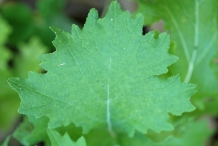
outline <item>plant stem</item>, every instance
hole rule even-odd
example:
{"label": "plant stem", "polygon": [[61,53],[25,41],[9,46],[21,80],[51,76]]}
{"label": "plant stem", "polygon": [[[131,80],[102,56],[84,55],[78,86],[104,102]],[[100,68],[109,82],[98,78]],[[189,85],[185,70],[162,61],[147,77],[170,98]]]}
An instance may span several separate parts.
{"label": "plant stem", "polygon": [[193,73],[194,69],[195,62],[197,54],[198,48],[198,39],[199,31],[198,33],[199,25],[199,4],[197,0],[195,0],[195,19],[194,34],[194,46],[190,62],[188,68],[187,74],[185,79],[184,82],[187,83],[189,82]]}

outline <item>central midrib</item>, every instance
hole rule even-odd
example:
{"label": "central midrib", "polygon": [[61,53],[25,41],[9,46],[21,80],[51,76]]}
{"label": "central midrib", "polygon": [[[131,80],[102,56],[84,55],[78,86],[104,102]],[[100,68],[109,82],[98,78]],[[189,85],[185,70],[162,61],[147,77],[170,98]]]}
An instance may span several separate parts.
{"label": "central midrib", "polygon": [[108,78],[107,91],[107,95],[106,110],[106,116],[107,114],[106,119],[108,127],[108,130],[111,136],[114,137],[115,135],[115,134],[112,128],[111,116],[110,109],[110,72],[112,59],[110,57],[109,61],[108,72]]}

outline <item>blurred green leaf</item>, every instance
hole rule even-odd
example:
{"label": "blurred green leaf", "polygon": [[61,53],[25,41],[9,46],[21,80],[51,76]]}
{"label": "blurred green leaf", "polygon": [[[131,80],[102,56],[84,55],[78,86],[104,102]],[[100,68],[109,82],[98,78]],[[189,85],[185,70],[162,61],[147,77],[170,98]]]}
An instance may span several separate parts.
{"label": "blurred green leaf", "polygon": [[23,43],[18,46],[19,48],[20,53],[16,56],[15,55],[14,66],[13,71],[14,75],[18,76],[22,78],[26,78],[27,76],[27,72],[31,71],[35,71],[39,72],[42,71],[42,68],[39,66],[40,62],[38,59],[38,55],[46,53],[48,50],[48,48],[41,44],[40,39],[36,37],[32,37],[27,43]]}
{"label": "blurred green leaf", "polygon": [[10,88],[7,83],[7,79],[11,76],[12,76],[12,72],[8,65],[8,63],[10,59],[12,56],[11,52],[4,46],[6,42],[11,31],[11,29],[4,19],[0,16],[0,31],[1,29],[0,38],[0,89],[1,87],[0,96],[0,130],[4,131],[8,129],[18,116],[17,111],[18,106],[19,107],[19,99],[17,94],[12,90]]}
{"label": "blurred green leaf", "polygon": [[8,43],[14,46],[15,46],[20,42],[22,42],[26,40],[33,34],[34,30],[34,19],[33,19],[31,10],[29,7],[22,3],[8,2],[10,3],[5,3],[5,4],[1,6],[1,13],[2,15],[8,22],[13,29],[13,30],[10,36],[9,37],[10,41]]}
{"label": "blurred green leaf", "polygon": [[37,4],[37,8],[41,16],[46,18],[53,17],[54,15],[58,15],[57,14],[62,12],[63,10],[64,5],[66,1],[64,0],[39,0]]}
{"label": "blurred green leaf", "polygon": [[19,126],[13,134],[13,137],[17,139],[21,144],[26,145],[32,145],[36,144],[40,142],[44,142],[45,144],[45,146],[49,146],[50,144],[46,131],[48,122],[48,118],[47,117],[37,118],[33,117],[35,116],[27,116],[29,117],[25,117],[24,121]]}

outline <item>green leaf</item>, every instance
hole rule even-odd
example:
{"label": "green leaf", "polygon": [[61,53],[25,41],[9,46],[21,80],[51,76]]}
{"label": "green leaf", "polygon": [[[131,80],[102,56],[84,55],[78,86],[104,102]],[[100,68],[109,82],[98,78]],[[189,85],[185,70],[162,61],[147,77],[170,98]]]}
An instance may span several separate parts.
{"label": "green leaf", "polygon": [[28,6],[20,2],[6,2],[8,3],[3,3],[5,4],[1,6],[1,13],[2,15],[8,22],[13,29],[13,30],[10,36],[9,35],[10,40],[8,43],[11,45],[15,46],[20,42],[26,41],[33,33],[34,31],[34,21],[31,10]]}
{"label": "green leaf", "polygon": [[11,29],[7,22],[1,17],[3,16],[0,16],[0,27],[1,31],[0,44],[2,48],[3,46],[1,45],[5,45],[4,44],[7,40],[8,39],[8,35],[11,33]]}
{"label": "green leaf", "polygon": [[86,146],[86,143],[84,137],[81,137],[81,139],[80,137],[76,143],[76,146]]}
{"label": "green leaf", "polygon": [[[173,53],[180,58],[178,61],[170,67],[173,74],[178,73],[181,75],[181,79],[185,82],[189,82],[197,84],[199,87],[199,91],[193,99],[198,106],[202,108],[203,105],[206,100],[197,101],[201,98],[212,97],[218,97],[218,91],[217,89],[218,85],[218,73],[214,70],[218,70],[217,57],[218,57],[217,52],[218,54],[217,47],[218,43],[217,38],[217,28],[217,14],[218,16],[217,8],[218,4],[216,0],[207,1],[199,0],[192,0],[194,1],[186,0],[181,1],[167,0],[157,0],[153,1],[143,0],[139,0],[139,11],[145,13],[145,23],[150,25],[159,20],[164,20],[165,29],[169,31],[172,39],[176,41],[177,45],[177,49]],[[207,11],[209,7],[210,11]]]}
{"label": "green leaf", "polygon": [[181,137],[175,137],[171,136],[166,140],[167,141],[162,143],[164,144],[158,144],[161,146],[195,146],[205,146],[206,143],[209,139],[211,135],[212,137],[212,130],[208,128],[208,123],[204,122],[199,122],[197,123],[191,123],[187,129],[186,127],[186,130],[183,136]]}
{"label": "green leaf", "polygon": [[[13,137],[17,139],[21,144],[26,145],[33,145],[43,141],[44,145],[49,146],[51,145],[50,142],[47,132],[47,131],[51,131],[47,128],[48,126],[48,118],[46,117],[42,117],[38,119],[33,116],[26,116],[24,119],[24,120],[18,127],[13,134]],[[75,125],[73,124],[71,124],[65,127],[60,127],[54,130],[56,131],[63,135],[67,132],[70,136],[73,141],[77,141],[82,135],[82,133],[81,128],[75,127]]]}
{"label": "green leaf", "polygon": [[159,78],[158,75],[163,74],[167,72],[167,67],[176,61],[177,57],[168,54],[169,42],[169,37],[165,32],[154,38],[154,31],[142,36],[143,15],[139,14],[134,18],[127,12],[123,12],[120,8],[118,2],[114,1],[110,6],[108,14],[102,19],[98,19],[97,11],[92,9],[82,30],[73,24],[72,34],[63,32],[56,28],[52,28],[56,34],[56,38],[54,44],[57,50],[53,53],[40,56],[41,66],[48,72],[44,74],[29,72],[29,79],[9,78],[9,85],[19,93],[21,100],[20,113],[28,115],[34,115],[37,117],[46,116],[50,118],[48,128],[54,128],[74,122],[76,126],[81,126],[84,133],[99,126],[104,126],[113,137],[115,133],[124,132],[131,136],[133,135],[135,130],[145,133],[150,129],[159,132],[165,130],[172,130],[173,126],[168,121],[170,112],[173,115],[180,115],[184,112],[189,112],[195,109],[189,100],[190,96],[196,92],[196,85],[181,83],[178,75],[165,79]]}
{"label": "green leaf", "polygon": [[47,130],[48,135],[51,141],[51,146],[86,146],[86,143],[84,138],[83,137],[79,138],[77,142],[73,142],[69,136],[68,133],[65,133],[63,136],[58,133],[57,131],[53,130]]}
{"label": "green leaf", "polygon": [[[46,1],[38,1],[37,3],[37,7],[40,14],[42,16],[46,18],[51,17],[58,14],[59,13],[61,13],[63,9],[65,2],[66,1],[58,0],[48,0]],[[52,4],[52,8],[51,6]]]}
{"label": "green leaf", "polygon": [[19,48],[20,54],[16,56],[14,63],[14,68],[13,73],[18,76],[22,78],[26,78],[27,76],[27,72],[31,71],[38,71],[38,72],[42,70],[38,64],[40,63],[38,59],[38,55],[41,54],[46,53],[48,49],[48,48],[43,45],[39,39],[40,38],[34,37],[32,37],[29,41],[28,43],[23,43],[19,45]]}
{"label": "green leaf", "polygon": [[43,141],[47,146],[50,145],[50,144],[46,131],[48,123],[48,119],[47,117],[43,117],[38,119],[33,116],[27,116],[29,117],[25,117],[24,122],[23,121],[15,131],[13,134],[13,137],[17,139],[21,144],[26,145],[33,145]]}

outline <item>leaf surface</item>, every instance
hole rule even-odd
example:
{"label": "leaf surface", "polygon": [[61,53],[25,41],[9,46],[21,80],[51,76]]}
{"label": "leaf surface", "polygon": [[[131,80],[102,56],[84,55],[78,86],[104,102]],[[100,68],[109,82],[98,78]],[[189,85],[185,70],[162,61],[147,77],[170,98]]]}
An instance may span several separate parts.
{"label": "leaf surface", "polygon": [[29,78],[22,80],[18,78],[13,78],[9,79],[9,83],[19,94],[21,98],[21,105],[19,109],[20,113],[38,117],[45,116],[50,117],[49,128],[55,128],[64,125],[68,125],[73,122],[78,126],[82,126],[84,134],[90,130],[99,126],[104,126],[113,137],[118,132],[124,132],[131,136],[133,135],[135,130],[145,133],[150,129],[159,132],[165,130],[172,130],[173,126],[168,121],[170,113],[174,115],[180,115],[184,112],[189,112],[195,109],[189,100],[191,95],[196,92],[196,85],[181,83],[178,75],[165,79],[159,78],[158,75],[163,74],[167,72],[167,67],[176,61],[178,57],[168,54],[169,42],[169,36],[165,33],[161,34],[157,37],[154,37],[154,31],[142,36],[143,15],[139,14],[134,18],[128,13],[121,10],[118,2],[114,1],[110,6],[108,14],[102,19],[98,19],[97,10],[91,9],[84,27],[81,31],[77,26],[73,25],[72,30],[72,34],[66,33],[56,28],[52,28],[56,35],[54,43],[56,50],[54,53],[42,55],[39,59],[42,61],[41,66],[48,72],[45,74],[40,74],[32,72],[29,73]]}

